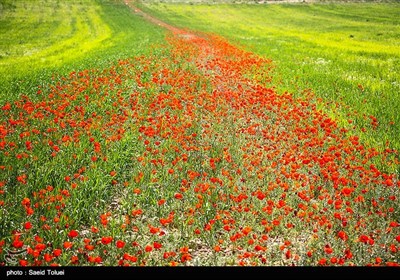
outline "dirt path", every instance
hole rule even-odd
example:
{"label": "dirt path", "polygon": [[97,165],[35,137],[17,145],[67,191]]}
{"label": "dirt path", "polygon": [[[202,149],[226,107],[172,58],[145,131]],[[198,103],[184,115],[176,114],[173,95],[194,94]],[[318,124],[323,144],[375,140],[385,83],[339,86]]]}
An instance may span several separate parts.
{"label": "dirt path", "polygon": [[[238,75],[236,67],[241,64],[243,65],[249,62],[255,66],[260,66],[263,64],[270,64],[270,60],[257,57],[251,53],[246,52],[228,44],[224,39],[211,36],[206,34],[197,33],[195,34],[189,31],[178,28],[164,22],[144,12],[135,6],[131,0],[125,0],[125,4],[129,6],[133,12],[141,16],[147,20],[153,23],[163,27],[172,32],[173,35],[188,42],[199,50],[196,57],[196,63],[206,74],[212,71],[217,74],[214,80],[214,85],[222,91],[223,85],[232,84],[235,86],[241,84],[241,87],[247,84],[254,84],[251,80],[247,79],[240,75]],[[227,57],[228,56],[226,61],[222,61],[221,58]],[[219,61],[221,63],[215,63],[215,60]],[[234,77],[234,81],[230,80]],[[263,79],[267,79],[267,77],[263,77]]]}
{"label": "dirt path", "polygon": [[135,1],[129,0],[125,0],[125,4],[129,6],[135,14],[137,14],[141,16],[147,20],[155,24],[163,27],[171,31],[175,34],[185,34],[185,32],[184,31],[166,23],[156,18],[155,18],[144,12],[138,8],[132,3]]}

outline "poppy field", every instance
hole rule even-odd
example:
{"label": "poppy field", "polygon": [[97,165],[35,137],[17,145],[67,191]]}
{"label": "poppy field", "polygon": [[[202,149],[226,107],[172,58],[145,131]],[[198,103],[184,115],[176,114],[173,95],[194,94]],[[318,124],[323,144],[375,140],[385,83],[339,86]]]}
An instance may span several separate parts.
{"label": "poppy field", "polygon": [[[165,23],[145,13],[130,1],[114,1],[113,7],[129,12],[130,17],[143,21],[155,39],[144,45],[137,44],[135,55],[105,60],[101,67],[95,60],[76,70],[59,70],[68,72],[43,78],[28,94],[19,93],[0,104],[0,265],[5,266],[398,266],[400,262],[400,244],[398,152],[392,148],[379,149],[361,139],[357,129],[342,125],[322,104],[321,99],[312,89],[304,88],[301,93],[293,94],[274,85],[276,66],[273,60],[239,47],[220,35],[181,28]],[[108,57],[114,58],[116,54],[104,49]],[[99,6],[112,1],[97,1]]]}

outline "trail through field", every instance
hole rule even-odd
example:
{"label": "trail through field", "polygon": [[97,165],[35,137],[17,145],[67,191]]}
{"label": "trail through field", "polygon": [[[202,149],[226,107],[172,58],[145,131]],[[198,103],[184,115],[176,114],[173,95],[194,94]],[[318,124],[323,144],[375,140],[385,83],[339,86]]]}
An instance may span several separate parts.
{"label": "trail through field", "polygon": [[[242,50],[230,44],[221,37],[182,30],[161,21],[132,6],[134,12],[172,32],[169,42],[173,49],[173,55],[183,57],[207,79],[211,93],[197,96],[197,103],[205,108],[191,122],[208,123],[196,145],[205,151],[210,143],[220,142],[222,154],[214,154],[208,158],[210,165],[215,169],[215,162],[226,161],[231,171],[238,169],[240,182],[229,182],[236,195],[220,196],[221,201],[231,201],[225,205],[239,204],[229,209],[241,213],[243,221],[253,216],[263,228],[264,233],[268,233],[275,227],[283,227],[292,232],[276,236],[273,240],[263,241],[261,232],[253,236],[259,243],[252,246],[255,252],[242,254],[240,263],[250,263],[245,259],[254,257],[263,262],[268,262],[262,256],[262,252],[279,244],[283,257],[271,264],[306,262],[301,256],[318,238],[316,232],[323,227],[328,237],[321,249],[331,258],[332,246],[348,239],[347,233],[357,237],[353,241],[372,245],[380,226],[367,223],[375,219],[368,215],[381,215],[388,219],[399,208],[391,203],[386,206],[377,206],[376,200],[384,201],[380,188],[388,191],[386,199],[394,201],[400,184],[395,174],[386,174],[380,171],[371,163],[371,159],[378,156],[389,162],[392,151],[388,150],[381,154],[360,144],[358,137],[339,127],[337,123],[317,108],[316,99],[311,91],[305,91],[302,99],[296,99],[289,93],[277,93],[270,83],[271,61]],[[352,262],[351,246],[341,244],[336,256],[327,261],[322,256],[319,264]],[[236,232],[228,237],[233,242],[250,234],[253,229],[237,221],[235,225],[226,223],[221,230],[229,232],[236,227]],[[224,207],[216,207],[221,211],[213,221],[232,216],[224,211]],[[365,212],[365,206],[370,204],[377,209],[363,217],[356,213]],[[261,203],[263,215],[256,211],[258,202],[248,200],[250,196]],[[308,230],[297,231],[301,223],[307,224]],[[281,214],[273,217],[274,209],[278,209]],[[350,228],[354,232],[343,233]],[[236,154],[234,160],[230,154]]]}

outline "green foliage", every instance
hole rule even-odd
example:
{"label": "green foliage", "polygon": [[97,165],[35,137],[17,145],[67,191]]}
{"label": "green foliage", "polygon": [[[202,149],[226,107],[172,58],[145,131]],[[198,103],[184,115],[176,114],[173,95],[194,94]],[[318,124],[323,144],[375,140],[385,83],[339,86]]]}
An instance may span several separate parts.
{"label": "green foliage", "polygon": [[31,0],[27,1],[5,1],[1,3],[0,31],[0,101],[17,99],[20,94],[34,95],[38,85],[44,84],[54,75],[64,75],[70,72],[88,68],[101,68],[105,67],[115,60],[148,52],[150,44],[162,41],[164,34],[164,30],[143,20],[137,16],[132,16],[132,11],[121,1],[90,1]]}

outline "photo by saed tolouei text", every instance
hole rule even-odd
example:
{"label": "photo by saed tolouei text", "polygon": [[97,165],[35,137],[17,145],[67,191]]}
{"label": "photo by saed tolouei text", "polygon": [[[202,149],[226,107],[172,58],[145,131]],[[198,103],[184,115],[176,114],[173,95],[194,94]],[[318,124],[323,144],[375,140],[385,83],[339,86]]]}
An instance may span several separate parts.
{"label": "photo by saed tolouei text", "polygon": [[62,269],[63,270],[51,269],[30,269],[28,270],[7,270],[6,272],[6,276],[31,276],[61,276],[65,275],[65,271]]}

